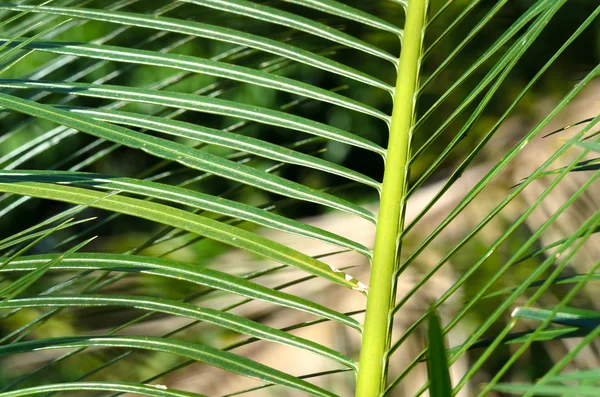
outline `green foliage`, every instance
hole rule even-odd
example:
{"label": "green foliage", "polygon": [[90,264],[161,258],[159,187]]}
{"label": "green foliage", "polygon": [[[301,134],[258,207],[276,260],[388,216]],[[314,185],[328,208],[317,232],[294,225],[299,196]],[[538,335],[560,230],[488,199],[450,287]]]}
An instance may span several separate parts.
{"label": "green foliage", "polygon": [[439,317],[434,309],[429,315],[427,339],[428,339],[428,344],[427,363],[430,395],[437,397],[448,397],[452,395],[452,388],[447,360],[446,345],[444,341],[443,330]]}
{"label": "green foliage", "polygon": [[[0,165],[0,217],[4,227],[0,242],[0,397],[71,391],[129,393],[161,397],[251,394],[374,397],[425,393],[438,397],[464,393],[484,395],[494,390],[525,395],[597,395],[598,370],[581,367],[580,355],[600,335],[600,316],[592,286],[599,279],[600,259],[592,248],[600,223],[597,200],[599,112],[569,107],[585,96],[600,71],[597,42],[600,8],[594,3],[560,0],[515,1],[386,1],[291,0],[268,2],[241,0],[50,0],[42,2],[25,0],[0,3]],[[560,358],[554,354],[566,338],[579,337]],[[306,217],[347,222],[344,230]],[[554,103],[540,110],[543,97]],[[521,373],[535,374],[525,383]]]}

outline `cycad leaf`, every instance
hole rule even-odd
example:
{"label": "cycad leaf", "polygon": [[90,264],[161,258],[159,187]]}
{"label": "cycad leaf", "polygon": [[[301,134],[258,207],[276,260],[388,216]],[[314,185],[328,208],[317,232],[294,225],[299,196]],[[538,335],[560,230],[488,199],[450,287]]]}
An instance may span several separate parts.
{"label": "cycad leaf", "polygon": [[[553,278],[552,283],[553,285],[566,284],[573,284],[585,279],[587,277],[588,281],[600,281],[600,274],[595,274],[580,274],[569,276],[559,277]],[[515,291],[519,287],[510,287],[504,289],[498,290],[486,295],[481,299],[485,299],[501,295],[508,294]],[[546,283],[549,280],[547,279],[532,282],[527,288],[532,288],[537,287]]]}
{"label": "cycad leaf", "polygon": [[[24,44],[24,49],[43,51],[58,54],[75,56],[129,63],[163,67],[195,73],[200,73],[217,77],[225,78],[278,90],[333,104],[376,117],[389,123],[389,116],[373,108],[339,94],[295,80],[258,70],[211,60],[177,54],[159,53],[151,51],[81,43],[62,43],[54,41],[43,41],[39,40],[33,43]],[[11,45],[21,44],[21,41],[14,41]]]}
{"label": "cycad leaf", "polygon": [[312,238],[359,252],[368,257],[371,255],[370,250],[358,243],[318,228],[242,203],[198,192],[188,189],[142,180],[87,173],[56,171],[0,171],[0,180],[22,181],[91,187],[107,190],[116,190],[187,205],[200,209],[252,222],[264,226]]}
{"label": "cycad leaf", "polygon": [[95,121],[91,118],[69,112],[4,94],[0,94],[0,105],[74,128],[104,139],[127,146],[140,149],[156,156],[177,162],[183,165],[245,183],[294,198],[312,201],[356,214],[373,221],[375,217],[366,210],[346,201],[327,194],[284,179],[280,177],[253,169],[242,164],[232,162],[212,154],[197,150],[178,143],[158,138],[151,138],[144,134],[106,123]]}
{"label": "cycad leaf", "polygon": [[342,130],[300,117],[268,109],[210,97],[186,94],[118,86],[76,83],[49,82],[0,79],[0,87],[27,89],[42,89],[50,91],[110,99],[147,103],[235,117],[303,132],[330,139],[372,151],[379,154],[384,155],[386,151],[378,145],[368,140]]}
{"label": "cycad leaf", "polygon": [[[14,299],[31,282],[17,282],[3,290],[11,322],[22,308],[55,307],[3,336],[0,353],[69,346],[75,349],[9,382],[9,391],[92,346],[128,347],[77,378],[114,371],[139,349],[176,353],[186,362],[142,377],[151,382],[198,360],[262,381],[262,386],[283,385],[309,395],[334,395],[305,381],[292,368],[283,373],[228,352],[260,339],[306,350],[357,371],[356,397],[392,396],[413,371],[429,370],[429,379],[413,395],[454,396],[483,372],[491,380],[480,390],[480,397],[496,389],[508,392],[594,395],[584,382],[595,382],[594,373],[568,378],[582,388],[560,389],[558,374],[600,334],[598,314],[571,307],[586,282],[597,280],[600,262],[580,269],[575,257],[600,224],[600,212],[570,214],[579,202],[592,203],[599,171],[589,152],[599,150],[593,129],[600,119],[588,113],[554,121],[599,74],[598,61],[585,51],[578,54],[592,70],[580,80],[563,65],[576,65],[569,55],[600,13],[600,7],[571,4],[564,0],[537,0],[515,5],[508,0],[434,3],[430,13],[427,0],[348,5],[339,0],[285,0],[279,3],[243,0],[187,0],[159,3],[122,0],[101,11],[97,2],[58,0],[51,5],[1,4],[0,12],[5,16],[0,71],[5,78],[0,80],[0,118],[10,129],[1,136],[0,217],[15,219],[29,196],[104,210],[111,214],[90,228],[77,231],[52,246],[53,252],[72,246],[68,254],[22,255],[47,231],[43,225],[0,241],[8,259],[0,270],[7,278],[28,272],[36,283],[59,281],[36,296]],[[299,251],[237,226],[245,221],[361,253],[373,263],[364,326],[351,317],[364,311],[361,299],[356,310],[343,315],[337,294],[325,301],[300,297],[313,292],[301,284],[320,277],[332,291],[351,294],[338,286],[367,293],[364,284],[326,263],[337,258],[311,257],[309,243]],[[109,335],[125,332],[155,313],[194,320],[162,337],[102,336],[24,341],[65,307],[141,308],[142,316],[123,320],[116,311]],[[161,229],[126,254],[74,253],[84,235],[115,223],[123,214],[159,224]],[[312,203],[371,221],[377,227],[373,252],[354,240],[290,219],[298,215],[286,206],[296,204],[313,209]],[[206,238],[282,264],[247,272],[243,256],[226,262],[242,277],[179,261],[138,255],[146,252],[200,256],[209,263],[214,252],[198,253],[193,243]],[[575,345],[534,385],[498,385],[534,341],[540,346],[575,337]],[[292,334],[298,329],[331,320],[360,332],[360,366],[344,353]],[[182,301],[102,292],[107,288],[119,289],[125,277],[141,281],[161,279],[196,289]],[[169,337],[201,321],[247,335],[220,351]],[[317,317],[279,329],[228,312],[256,299],[273,310],[302,311]],[[174,397],[180,392],[127,384],[74,382],[73,390],[111,390]],[[534,141],[535,136],[577,119],[590,124],[554,149],[554,140]],[[551,95],[567,86],[573,89],[543,115],[533,108],[548,77],[563,79],[551,87]],[[396,356],[429,319],[428,340],[396,375]],[[533,145],[551,149],[533,172],[519,163]],[[268,288],[257,277],[286,277],[288,265],[309,274]],[[545,239],[565,217],[577,222],[587,217],[563,238]],[[380,194],[378,217],[361,206],[363,189]],[[436,191],[409,224],[407,216],[414,202],[419,205],[423,186]],[[123,168],[112,168],[112,159],[132,151],[149,164],[123,163]],[[553,195],[572,177],[579,184],[556,206]],[[23,394],[72,390],[59,384],[26,389]],[[527,120],[541,119],[533,128],[510,123],[524,108]],[[448,369],[459,359],[466,373],[451,384]],[[510,355],[499,368],[495,359],[498,347],[511,344]],[[532,330],[512,332],[518,317],[535,324]],[[222,311],[204,308],[212,298],[228,300]],[[444,304],[448,322],[443,328],[434,312]],[[448,332],[461,341],[452,349],[443,346]],[[556,291],[552,310],[538,300]],[[71,165],[70,171],[12,171],[20,167],[62,170]],[[540,263],[523,260],[556,249]],[[198,88],[199,74],[209,75],[214,82]],[[311,154],[300,153],[309,144],[326,144]],[[481,197],[491,190],[505,192],[498,200]],[[279,142],[304,142],[290,151]],[[115,110],[126,106],[141,109],[139,114]],[[334,190],[358,185],[359,194]],[[347,95],[334,88],[352,82]],[[53,24],[65,18],[76,18],[52,30]],[[471,181],[474,164],[484,171]],[[401,38],[400,60],[392,54]],[[377,9],[389,15],[374,16],[365,11]],[[483,229],[500,231],[490,240]],[[265,171],[265,158],[278,163]],[[352,184],[328,186],[342,178]],[[293,285],[299,293],[280,292]],[[496,306],[488,299],[503,294]],[[436,299],[428,310],[421,302]],[[541,223],[536,213],[549,213]],[[441,268],[456,270],[440,276]],[[489,141],[500,134],[503,142]],[[402,280],[411,280],[404,292]]]}
{"label": "cycad leaf", "polygon": [[130,382],[70,382],[68,383],[59,383],[18,389],[18,390],[0,393],[1,397],[16,397],[55,392],[87,390],[94,391],[107,391],[136,394],[154,397],[205,397],[204,395],[171,389],[159,384],[153,385],[147,385]]}
{"label": "cycad leaf", "polygon": [[385,83],[366,74],[312,52],[270,39],[235,30],[207,24],[164,17],[152,17],[142,14],[127,13],[123,12],[98,10],[82,8],[70,8],[41,6],[34,9],[30,6],[7,4],[0,4],[0,9],[23,10],[75,17],[154,29],[213,39],[257,49],[287,58],[337,74],[392,92],[393,88]]}
{"label": "cycad leaf", "polygon": [[112,337],[67,337],[21,342],[8,345],[0,346],[0,356],[4,355],[51,349],[106,346],[107,347],[122,347],[142,349],[169,353],[203,362],[229,371],[238,374],[285,386],[308,393],[309,395],[323,397],[336,397],[332,393],[292,376],[259,363],[231,353],[218,350],[210,347],[183,341],[153,337],[114,336]]}
{"label": "cycad leaf", "polygon": [[[246,297],[271,303],[299,310],[341,323],[357,330],[361,329],[360,324],[350,317],[305,299],[301,298],[279,291],[274,290],[216,270],[190,265],[170,260],[156,258],[117,254],[73,254],[54,265],[51,269],[60,270],[98,270],[119,271],[133,273],[153,274],[169,278],[206,286]],[[19,258],[1,270],[6,271],[23,271],[34,270],[49,260],[55,259],[57,255],[39,255]]]}
{"label": "cycad leaf", "polygon": [[593,329],[600,325],[600,313],[594,311],[574,308],[564,308],[553,314],[553,310],[549,309],[543,309],[527,307],[518,307],[513,311],[512,316],[516,318],[521,318],[539,321],[549,321],[553,323]]}
{"label": "cycad leaf", "polygon": [[[93,238],[79,244],[62,254],[33,270],[31,272],[15,281],[0,289],[0,298],[4,298],[0,303],[0,308],[3,308],[8,301],[22,292],[38,280],[52,267],[69,255],[77,251],[95,238]],[[4,262],[3,267],[11,263],[9,262]]]}
{"label": "cycad leaf", "polygon": [[[0,251],[4,250],[27,241],[48,235],[48,233],[54,230],[60,230],[69,228],[69,227],[88,222],[95,218],[89,218],[76,221],[69,221],[64,223],[60,225],[56,228],[51,228],[42,230],[35,232],[34,230],[40,227],[44,226],[45,222],[41,222],[36,226],[15,234],[11,236],[0,241]],[[54,219],[48,223],[56,220]]]}
{"label": "cycad leaf", "polygon": [[365,292],[365,286],[352,277],[342,272],[299,252],[248,231],[182,210],[164,205],[127,197],[113,196],[85,189],[43,183],[29,182],[20,182],[16,179],[10,180],[5,177],[0,180],[0,191],[27,196],[50,199],[99,208],[130,215],[168,225],[212,239],[236,247],[249,251],[287,265],[297,267],[312,274],[318,275],[345,287]]}
{"label": "cycad leaf", "polygon": [[452,384],[451,386],[445,343],[440,320],[434,308],[429,314],[428,329],[428,342],[427,365],[429,381],[429,389],[431,397],[450,397],[452,394]]}
{"label": "cycad leaf", "polygon": [[340,32],[320,23],[316,22],[304,17],[299,16],[267,6],[261,5],[244,0],[181,0],[183,1],[201,6],[213,8],[232,13],[246,16],[267,22],[292,28],[325,38],[332,41],[370,54],[389,61],[395,65],[397,61],[396,57],[374,46],[370,45],[347,34]]}
{"label": "cycad leaf", "polygon": [[95,119],[113,123],[149,129],[172,135],[183,137],[221,146],[247,153],[253,154],[281,162],[309,167],[331,173],[372,187],[379,190],[381,185],[373,179],[347,168],[325,160],[260,140],[242,135],[195,125],[175,120],[126,112],[103,109],[93,109],[71,108],[69,110],[73,112],[86,114]]}
{"label": "cycad leaf", "polygon": [[44,307],[90,307],[115,306],[132,308],[185,317],[199,321],[206,321],[246,335],[303,349],[318,354],[336,361],[352,369],[356,369],[356,363],[347,357],[331,349],[308,340],[261,324],[230,313],[208,308],[200,308],[194,305],[173,300],[134,296],[100,295],[47,295],[30,298],[21,298],[3,302],[0,307],[5,308]]}
{"label": "cycad leaf", "polygon": [[595,386],[576,386],[554,385],[517,384],[499,384],[494,387],[494,390],[501,392],[522,395],[532,393],[541,396],[556,396],[573,395],[589,397],[595,397],[600,396],[600,389]]}
{"label": "cycad leaf", "polygon": [[396,26],[375,16],[334,0],[284,0],[284,1],[312,8],[339,17],[343,17],[363,24],[394,33],[400,37],[402,34],[402,30]]}

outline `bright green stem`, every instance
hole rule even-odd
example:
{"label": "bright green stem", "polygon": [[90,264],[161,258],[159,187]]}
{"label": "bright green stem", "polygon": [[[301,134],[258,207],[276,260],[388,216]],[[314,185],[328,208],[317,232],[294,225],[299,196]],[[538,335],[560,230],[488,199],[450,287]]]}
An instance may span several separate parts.
{"label": "bright green stem", "polygon": [[394,98],[394,102],[380,206],[368,297],[362,347],[360,357],[356,397],[379,397],[384,389],[386,361],[389,339],[388,319],[391,314],[393,294],[393,276],[398,246],[398,237],[403,225],[403,209],[406,192],[407,165],[410,147],[410,136],[414,118],[414,112],[426,6],[427,0],[409,0],[399,65],[399,69]]}

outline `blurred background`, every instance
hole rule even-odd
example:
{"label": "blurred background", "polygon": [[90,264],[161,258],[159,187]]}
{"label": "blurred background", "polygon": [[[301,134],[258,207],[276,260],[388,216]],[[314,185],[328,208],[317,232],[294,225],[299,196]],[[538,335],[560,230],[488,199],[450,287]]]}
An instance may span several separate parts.
{"label": "blurred background", "polygon": [[[326,210],[315,204],[282,199],[277,195],[213,176],[204,176],[176,164],[164,163],[141,151],[120,147],[68,129],[58,130],[50,123],[7,111],[0,113],[0,165],[5,169],[68,169],[132,177],[154,177],[164,183],[177,184],[259,206],[274,205],[277,212],[309,222],[372,247],[375,231],[366,221]],[[22,50],[25,56],[3,73],[2,79],[37,79],[145,87],[217,97],[285,111],[349,131],[386,147],[387,128],[384,122],[359,113],[263,88],[164,68],[67,57],[36,51]],[[388,92],[264,53],[221,42],[101,22],[74,20],[58,25],[67,18],[55,17],[27,30],[37,16],[31,15],[2,26],[2,37],[19,33],[27,38],[52,28],[41,38],[74,42],[88,42],[198,56],[261,69],[333,90],[390,114],[393,105]],[[560,98],[598,63],[600,55],[600,24],[596,21],[565,51],[524,97],[457,182],[405,237],[403,255],[408,257],[491,167],[559,102]],[[35,246],[31,253],[62,252],[94,234],[100,236],[84,249],[119,253],[135,249],[144,255],[160,255],[241,275],[274,266],[248,254],[229,250],[220,244],[185,234],[169,233],[158,243],[148,244],[163,228],[158,224],[88,208],[77,217],[96,219],[54,234]],[[415,192],[408,203],[407,219],[414,219],[478,142],[486,135],[524,87],[598,4],[592,0],[577,0],[564,6],[513,70],[461,142]],[[3,89],[8,92],[45,103],[88,107],[115,106],[124,111],[163,116],[264,139],[330,160],[381,181],[383,171],[381,158],[367,151],[296,132],[220,116],[140,103],[113,103],[109,100],[40,91]],[[49,5],[106,9],[154,14],[234,28],[312,50],[394,85],[395,69],[387,62],[287,28],[181,2],[167,1],[53,1]],[[398,299],[484,218],[522,180],[547,159],[576,128],[544,139],[536,138],[484,192],[418,258],[400,278]],[[398,313],[394,340],[426,310],[431,300],[440,297],[536,199],[552,179],[540,177],[451,258]],[[75,378],[143,381],[180,364],[180,360],[164,354],[135,352],[104,368],[103,364],[125,352],[115,349],[93,349],[55,364],[20,382],[18,387]],[[572,174],[442,307],[442,318],[447,322],[460,308],[518,248],[587,178],[586,170]],[[418,114],[424,114],[492,44],[535,2],[527,0],[511,0],[419,95]],[[377,191],[315,170],[276,163],[208,145],[201,150],[242,161],[317,189],[331,189],[338,195],[377,211]],[[29,335],[35,337],[104,333],[139,316],[141,312],[106,309],[64,310],[38,324]],[[151,382],[210,395],[223,395],[261,384],[196,363],[155,379]],[[0,198],[1,238],[12,235],[68,208],[66,204],[8,196]],[[415,153],[464,100],[516,38],[512,39],[457,88],[415,131],[412,148]],[[333,370],[331,363],[274,344],[256,342],[234,350],[264,363],[299,374]],[[400,46],[394,35],[284,1],[268,1],[260,3],[297,13],[334,27],[396,55]],[[508,381],[534,381],[573,346],[571,338],[533,346],[504,377]],[[425,82],[497,2],[480,0],[456,28],[428,52],[421,71]],[[130,276],[101,289],[107,293],[125,293],[180,299],[199,293],[196,287],[169,279]],[[307,280],[285,289],[344,312],[364,309],[364,299],[318,280]],[[600,191],[594,186],[540,238],[538,249],[570,234],[596,210]],[[411,185],[420,180],[431,163],[444,151],[479,103],[474,100],[411,165]],[[548,126],[546,133],[600,113],[599,84],[592,84]],[[325,323],[301,329],[297,333],[357,357],[358,339],[341,326]],[[63,353],[53,351],[2,360],[0,384],[6,386]],[[310,319],[253,301],[233,310],[263,323],[284,328]],[[495,309],[502,295],[478,303],[448,336],[450,347],[458,345]],[[202,323],[179,332],[178,337],[222,348],[240,340],[240,336]],[[185,326],[189,321],[154,315],[120,332],[138,335],[161,335]],[[344,2],[402,27],[405,15],[398,2],[377,0]],[[472,1],[456,0],[428,27],[424,48],[429,48]],[[424,347],[420,327],[391,358],[390,380],[400,373]],[[312,255],[327,255],[333,249],[319,243],[242,224],[249,228]],[[500,347],[462,394],[471,395],[509,358],[514,345]],[[327,256],[324,260],[338,268],[353,267],[349,272],[363,282],[368,281],[368,262],[355,252]],[[512,285],[546,259],[542,254],[518,264],[493,286],[495,291]],[[26,309],[0,321],[0,334],[3,338],[49,310]],[[354,380],[347,372],[315,379],[341,396],[351,396]],[[599,256],[593,238],[570,263],[570,273],[584,273]],[[420,363],[394,395],[409,395],[419,389],[427,376]],[[255,280],[265,285],[276,286],[304,277],[300,272],[285,270]],[[202,305],[220,308],[236,302],[237,298],[213,292],[201,298]],[[598,345],[594,344],[572,365],[579,368],[598,367]],[[451,367],[457,381],[480,353],[474,349]],[[598,293],[589,287],[578,297],[577,306],[598,310]],[[34,285],[35,292],[43,291],[73,276],[56,272]],[[556,303],[569,289],[558,286],[543,295],[538,302],[541,306]],[[294,395],[274,387],[248,393],[253,396]],[[556,169],[567,164],[574,154],[564,155],[551,168]],[[432,0],[429,15],[434,15],[446,1]],[[491,336],[511,319],[508,311],[504,320],[489,330]],[[95,277],[94,273],[79,280],[74,289],[83,287]],[[17,13],[0,10],[5,20]],[[15,4],[39,4],[33,1],[11,2]],[[176,140],[194,146],[197,142]]]}

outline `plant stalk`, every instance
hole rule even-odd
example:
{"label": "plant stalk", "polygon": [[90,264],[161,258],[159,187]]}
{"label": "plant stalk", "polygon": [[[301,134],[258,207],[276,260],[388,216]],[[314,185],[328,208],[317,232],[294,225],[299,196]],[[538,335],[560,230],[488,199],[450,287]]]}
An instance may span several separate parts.
{"label": "plant stalk", "polygon": [[409,0],[408,4],[396,85],[382,190],[368,297],[356,392],[356,397],[379,397],[385,388],[387,353],[389,346],[389,318],[392,308],[395,263],[399,253],[399,236],[404,224],[404,210],[408,171],[406,166],[410,156],[410,140],[413,123],[424,26],[427,0]]}

